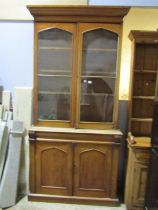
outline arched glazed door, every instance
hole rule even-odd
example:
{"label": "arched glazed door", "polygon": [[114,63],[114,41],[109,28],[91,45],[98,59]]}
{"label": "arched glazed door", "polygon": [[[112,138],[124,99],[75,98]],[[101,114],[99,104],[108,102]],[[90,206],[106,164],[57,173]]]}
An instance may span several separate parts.
{"label": "arched glazed door", "polygon": [[37,33],[37,42],[35,43],[37,51],[37,55],[38,59],[35,67],[37,74],[35,74],[35,85],[37,92],[35,92],[35,96],[37,103],[35,109],[35,114],[37,121],[41,123],[44,122],[49,125],[52,121],[58,125],[64,125],[67,127],[71,127],[73,115],[72,111],[73,109],[73,95],[72,79],[73,75],[74,61],[73,54],[74,56],[74,38],[75,28],[73,24],[53,24],[41,25],[40,23],[40,27],[36,26]]}
{"label": "arched glazed door", "polygon": [[80,62],[79,67],[80,77],[78,83],[79,89],[78,94],[79,92],[78,100],[79,98],[78,107],[78,117],[80,122],[79,127],[93,126],[97,127],[103,125],[103,129],[105,123],[111,125],[115,123],[116,118],[117,100],[116,96],[118,79],[118,69],[117,65],[118,57],[118,49],[120,30],[119,26],[114,27],[110,25],[100,24],[80,24],[79,29],[79,34],[80,40],[79,44],[81,49],[78,51],[80,52],[79,59]]}

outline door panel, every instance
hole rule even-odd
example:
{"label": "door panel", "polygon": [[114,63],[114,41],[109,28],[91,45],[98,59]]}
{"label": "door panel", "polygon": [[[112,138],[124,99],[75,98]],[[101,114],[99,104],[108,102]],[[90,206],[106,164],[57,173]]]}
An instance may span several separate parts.
{"label": "door panel", "polygon": [[111,170],[111,163],[112,165],[111,156],[112,152],[110,147],[106,146],[96,145],[86,145],[82,144],[80,145],[76,145],[75,147],[74,154],[75,164],[74,171],[75,169],[74,184],[74,195],[82,196],[101,197],[109,197],[110,178]]}
{"label": "door panel", "polygon": [[37,143],[36,152],[36,169],[37,173],[36,176],[37,176],[36,183],[36,189],[37,193],[55,194],[58,195],[71,195],[72,187],[72,182],[71,184],[72,176],[72,150],[71,145],[62,143],[49,143],[39,142]]}
{"label": "door panel", "polygon": [[146,199],[145,203],[146,209],[150,210],[154,210],[158,209],[158,151],[154,149],[152,149],[152,153],[150,162],[149,169],[148,179],[146,191]]}
{"label": "door panel", "polygon": [[145,193],[147,177],[148,167],[148,163],[137,162],[135,166],[134,172],[134,176],[132,176],[136,179],[135,180],[133,184],[133,206],[134,204],[138,206],[140,205],[141,207],[144,203]]}

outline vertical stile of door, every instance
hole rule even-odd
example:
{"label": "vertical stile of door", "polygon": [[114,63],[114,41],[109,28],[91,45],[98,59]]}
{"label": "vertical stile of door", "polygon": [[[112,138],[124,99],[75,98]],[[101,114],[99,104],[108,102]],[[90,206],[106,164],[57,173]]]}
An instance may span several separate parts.
{"label": "vertical stile of door", "polygon": [[33,89],[34,93],[33,102],[34,106],[33,110],[34,115],[33,120],[34,118],[34,125],[37,125],[38,117],[38,113],[37,115],[38,109],[38,86],[37,82],[38,74],[38,61],[37,63],[38,58],[37,60],[38,54],[38,28],[36,24],[34,26],[34,91]]}
{"label": "vertical stile of door", "polygon": [[[156,85],[155,85],[155,101],[154,102],[158,102],[158,57],[157,57],[157,67],[156,67],[156,71],[157,71],[156,73]],[[157,56],[158,56],[158,47],[157,47]],[[158,46],[158,45],[157,45]]]}
{"label": "vertical stile of door", "polygon": [[[135,56],[134,56],[135,54],[136,44],[135,40],[132,40],[131,51],[131,61],[132,61],[130,65],[130,78],[133,78],[134,77],[135,63]],[[128,102],[129,110],[128,118],[131,119],[132,117],[132,100],[133,90],[133,86],[134,80],[132,79],[130,79],[129,88],[130,92],[129,90],[129,98]],[[131,131],[131,123],[132,123],[130,119],[129,121],[128,130]]]}
{"label": "vertical stile of door", "polygon": [[77,57],[78,57],[77,64],[77,78],[76,76],[77,80],[76,82],[77,86],[76,103],[76,120],[75,127],[78,128],[80,120],[80,93],[81,95],[80,89],[81,85],[80,78],[81,74],[82,62],[82,52],[83,36],[83,32],[81,35],[80,28],[80,24],[77,24],[77,40],[78,46],[76,46],[77,52],[78,52]]}
{"label": "vertical stile of door", "polygon": [[72,93],[71,106],[71,119],[72,125],[71,127],[75,128],[76,126],[76,112],[77,108],[76,110],[77,99],[76,90],[78,90],[77,77],[77,65],[78,59],[77,61],[78,55],[78,31],[76,26],[74,23],[74,33],[71,35],[73,36],[72,43],[72,57],[73,55],[72,60],[72,74],[71,89]]}
{"label": "vertical stile of door", "polygon": [[113,118],[113,128],[116,128],[117,127],[118,111],[119,96],[119,92],[120,76],[120,67],[121,55],[121,51],[122,35],[122,25],[119,25],[118,31],[117,32],[118,38],[117,42],[118,40],[117,47],[117,54],[116,69],[116,74],[115,89],[114,103]]}

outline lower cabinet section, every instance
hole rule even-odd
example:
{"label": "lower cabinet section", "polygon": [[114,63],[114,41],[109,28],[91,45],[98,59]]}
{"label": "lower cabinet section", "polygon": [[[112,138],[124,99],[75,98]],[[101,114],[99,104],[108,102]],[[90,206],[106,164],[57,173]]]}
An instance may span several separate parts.
{"label": "lower cabinet section", "polygon": [[30,132],[30,191],[29,200],[50,201],[67,201],[73,203],[97,203],[113,205],[119,204],[117,192],[117,180],[119,160],[120,136],[122,135],[109,135],[75,134],[69,134],[64,136],[60,133]]}
{"label": "lower cabinet section", "polygon": [[125,195],[125,202],[127,206],[127,209],[131,210],[134,209],[139,210],[143,210],[144,208],[145,196],[147,180],[148,169],[149,165],[150,153],[150,147],[148,141],[145,145],[145,143],[142,144],[138,142],[137,141],[135,145],[129,144],[129,148],[128,161],[126,178]]}

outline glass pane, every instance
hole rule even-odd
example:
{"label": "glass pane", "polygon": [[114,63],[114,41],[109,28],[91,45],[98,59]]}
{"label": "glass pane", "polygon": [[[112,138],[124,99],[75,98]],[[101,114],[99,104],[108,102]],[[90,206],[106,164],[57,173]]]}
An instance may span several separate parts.
{"label": "glass pane", "polygon": [[38,33],[38,69],[39,73],[45,72],[43,73],[66,74],[71,74],[72,53],[72,35],[68,32],[58,29],[50,29]]}
{"label": "glass pane", "polygon": [[38,54],[39,62],[38,60],[38,65],[39,73],[43,73],[60,74],[68,74],[68,76],[71,72],[70,73],[71,65],[71,56],[72,58],[71,51],[69,50],[62,50],[44,49],[40,49]]}
{"label": "glass pane", "polygon": [[90,78],[86,77],[81,79],[81,99],[80,104],[81,108],[80,113],[81,111],[81,121],[104,122],[110,122],[112,121],[113,111],[113,106],[114,96],[113,96],[115,84],[115,79],[99,78]]}
{"label": "glass pane", "polygon": [[83,37],[83,54],[82,73],[85,75],[112,75],[116,75],[116,68],[117,48],[117,34],[108,31],[103,29],[98,29],[88,32],[86,32]]}
{"label": "glass pane", "polygon": [[116,66],[117,52],[115,51],[107,52],[109,51],[97,51],[95,52],[91,50],[84,50],[83,55],[83,74],[86,75],[92,75],[109,76],[116,76]]}
{"label": "glass pane", "polygon": [[117,53],[118,35],[104,29],[97,29],[92,31],[86,32],[83,36],[83,42],[82,65],[81,82],[80,115],[81,113],[80,119],[81,121],[102,122],[112,122],[113,116],[113,112],[115,89],[116,73]]}
{"label": "glass pane", "polygon": [[51,91],[53,95],[54,92],[68,92],[69,94],[70,90],[70,79],[72,79],[68,77],[58,76],[52,77],[54,76],[38,76],[38,87],[39,85],[38,90],[41,91]]}
{"label": "glass pane", "polygon": [[72,40],[71,35],[69,32],[56,28],[51,28],[53,29],[49,29],[39,32],[38,37],[38,45],[42,47],[42,46],[45,47],[55,47],[59,48],[57,47],[66,48],[70,48],[72,44]]}
{"label": "glass pane", "polygon": [[54,94],[56,93],[52,94],[50,93],[49,95],[48,93],[46,94],[41,92],[41,94],[39,91],[38,98],[38,112],[39,120],[66,120],[70,118],[70,94]]}
{"label": "glass pane", "polygon": [[72,34],[63,30],[54,28],[55,29],[51,29],[39,32],[38,37],[38,116],[40,120],[44,119],[45,120],[70,120],[70,100],[71,96],[70,92],[72,65]]}

